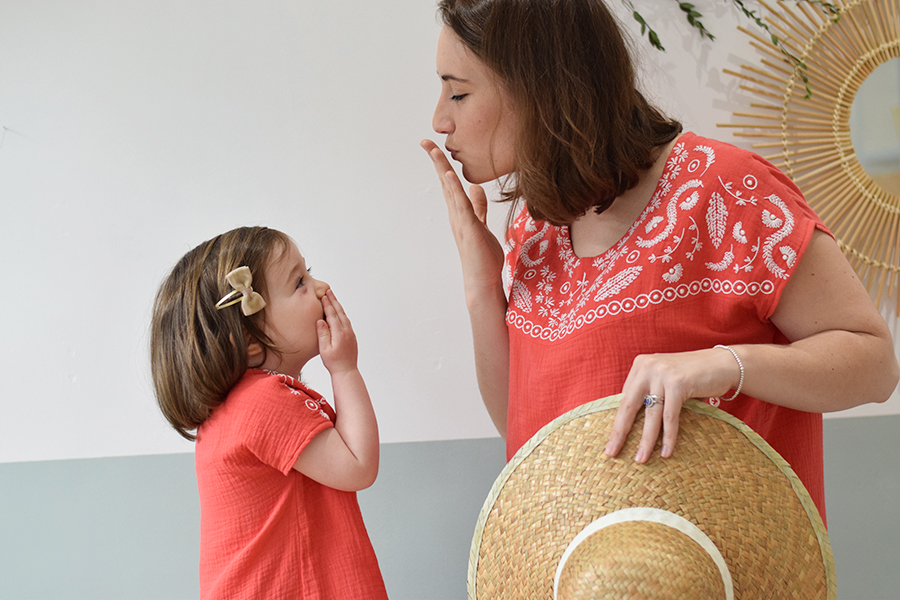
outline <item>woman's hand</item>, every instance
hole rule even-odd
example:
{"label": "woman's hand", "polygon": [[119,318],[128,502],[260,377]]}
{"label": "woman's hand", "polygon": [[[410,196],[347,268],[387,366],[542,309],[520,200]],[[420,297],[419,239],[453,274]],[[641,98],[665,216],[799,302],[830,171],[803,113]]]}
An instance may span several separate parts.
{"label": "woman's hand", "polygon": [[428,152],[439,178],[447,206],[450,223],[461,261],[467,305],[471,323],[477,379],[483,401],[500,435],[506,437],[509,380],[509,336],[506,324],[507,301],[502,280],[504,253],[500,243],[487,226],[487,199],[482,187],[475,185],[470,187],[471,200],[467,195],[444,153],[431,140],[423,140],[420,146]]}
{"label": "woman's hand", "polygon": [[[789,344],[748,344],[731,346],[745,367],[743,392],[756,399],[800,411],[818,413],[843,410],[868,402],[882,402],[889,397],[897,384],[900,373],[889,330],[855,273],[832,238],[822,231],[816,230],[785,288],[770,320],[788,340]],[[738,385],[741,370],[730,352],[719,347],[691,352],[637,356],[623,388],[623,396],[605,453],[614,457],[621,449],[646,394],[664,397],[664,404],[648,407],[636,461],[645,462],[650,455],[662,429],[662,457],[670,457],[674,449],[681,407],[686,399],[721,396]]]}
{"label": "woman's hand", "polygon": [[[740,377],[740,369],[732,354],[727,349],[713,348],[696,351],[667,354],[639,355],[634,361],[623,388],[623,398],[617,412],[605,452],[609,456],[616,456],[624,444],[639,410],[643,408],[646,412],[643,429],[635,460],[638,464],[648,461],[662,430],[662,457],[667,458],[671,456],[675,447],[679,425],[680,412],[685,401],[690,398],[704,398],[721,396],[738,385]],[[644,409],[644,398],[650,394],[663,400]]]}
{"label": "woman's hand", "polygon": [[501,278],[504,260],[504,254],[501,244],[487,226],[487,207],[488,203],[483,187],[473,184],[469,190],[470,196],[466,194],[459,179],[442,150],[432,140],[422,140],[421,145],[428,153],[433,163],[441,184],[448,211],[449,220],[459,253],[463,271],[464,282],[468,298],[485,290],[490,290],[502,284]]}

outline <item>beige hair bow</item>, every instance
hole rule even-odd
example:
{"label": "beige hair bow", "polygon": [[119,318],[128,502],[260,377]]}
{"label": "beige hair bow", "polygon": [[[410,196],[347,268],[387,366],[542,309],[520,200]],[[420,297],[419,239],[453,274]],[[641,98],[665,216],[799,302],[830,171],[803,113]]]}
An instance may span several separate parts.
{"label": "beige hair bow", "polygon": [[[225,280],[235,289],[225,296],[216,303],[216,308],[221,309],[236,304],[240,301],[242,313],[246,316],[250,316],[258,312],[264,308],[266,304],[264,300],[260,294],[254,291],[251,285],[252,281],[252,275],[249,268],[244,265],[233,270],[226,275]],[[238,293],[241,296],[232,300]]]}

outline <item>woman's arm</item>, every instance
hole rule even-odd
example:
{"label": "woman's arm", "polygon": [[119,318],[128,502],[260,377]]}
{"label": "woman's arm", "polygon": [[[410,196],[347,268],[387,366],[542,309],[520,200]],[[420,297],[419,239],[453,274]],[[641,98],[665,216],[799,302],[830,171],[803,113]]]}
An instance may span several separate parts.
{"label": "woman's arm", "polygon": [[487,199],[482,187],[475,185],[470,187],[471,200],[443,153],[431,140],[424,140],[421,145],[428,152],[440,180],[448,211],[448,216],[461,261],[466,299],[472,327],[477,380],[483,400],[493,422],[504,439],[506,435],[509,378],[509,346],[506,316],[507,300],[503,289],[502,276],[504,257],[502,246],[487,226]]}
{"label": "woman's arm", "polygon": [[355,491],[370,487],[377,477],[379,462],[379,437],[376,419],[366,386],[357,366],[357,342],[349,320],[330,289],[322,299],[326,320],[318,322],[319,350],[324,364],[331,375],[336,417],[334,427],[324,430],[313,438],[302,451],[294,466],[296,470],[324,485],[344,491]]}
{"label": "woman's arm", "polygon": [[[807,412],[824,412],[841,410],[869,402],[882,402],[890,396],[898,382],[898,365],[889,331],[863,286],[831,237],[816,229],[804,254],[784,290],[771,320],[790,341],[788,345],[761,344],[732,345],[744,365],[743,393],[767,402]],[[713,348],[684,353],[645,355],[636,358],[623,388],[623,396],[605,453],[614,457],[622,446],[647,393],[665,397],[664,407],[648,408],[636,460],[646,462],[663,428],[663,456],[668,458],[674,450],[681,408],[686,398],[720,397],[738,385],[740,369],[728,350]]]}

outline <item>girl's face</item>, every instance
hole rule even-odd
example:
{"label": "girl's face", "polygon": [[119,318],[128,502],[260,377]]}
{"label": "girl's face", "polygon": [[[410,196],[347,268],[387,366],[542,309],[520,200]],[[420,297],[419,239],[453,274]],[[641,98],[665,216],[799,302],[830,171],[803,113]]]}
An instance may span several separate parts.
{"label": "girl's face", "polygon": [[442,82],[441,94],[432,120],[435,132],[447,135],[445,147],[452,159],[462,164],[464,177],[468,182],[480,184],[511,173],[514,167],[513,152],[515,144],[516,117],[511,100],[493,72],[479,59],[472,54],[456,34],[446,26],[441,31],[437,52],[437,70]]}
{"label": "girl's face", "polygon": [[329,289],[329,285],[310,276],[304,258],[292,241],[284,252],[274,254],[267,263],[265,273],[268,293],[264,310],[265,316],[265,331],[278,352],[267,352],[261,368],[276,371],[296,378],[305,364],[319,353],[318,346],[317,321],[325,318],[321,299]]}

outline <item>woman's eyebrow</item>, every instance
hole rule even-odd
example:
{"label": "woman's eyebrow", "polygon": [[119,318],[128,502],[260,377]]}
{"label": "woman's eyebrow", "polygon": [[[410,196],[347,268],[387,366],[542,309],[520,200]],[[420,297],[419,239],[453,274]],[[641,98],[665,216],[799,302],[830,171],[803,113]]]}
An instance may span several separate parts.
{"label": "woman's eyebrow", "polygon": [[469,80],[450,74],[439,75],[442,81],[452,81],[462,83],[467,83]]}

